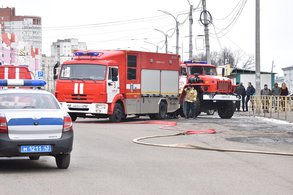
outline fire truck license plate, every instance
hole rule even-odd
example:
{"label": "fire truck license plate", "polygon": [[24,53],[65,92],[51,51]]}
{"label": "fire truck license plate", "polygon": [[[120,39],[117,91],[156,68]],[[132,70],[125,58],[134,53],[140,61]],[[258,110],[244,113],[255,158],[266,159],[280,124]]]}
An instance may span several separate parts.
{"label": "fire truck license plate", "polygon": [[69,108],[88,108],[88,105],[80,104],[72,104],[67,106],[71,107]]}

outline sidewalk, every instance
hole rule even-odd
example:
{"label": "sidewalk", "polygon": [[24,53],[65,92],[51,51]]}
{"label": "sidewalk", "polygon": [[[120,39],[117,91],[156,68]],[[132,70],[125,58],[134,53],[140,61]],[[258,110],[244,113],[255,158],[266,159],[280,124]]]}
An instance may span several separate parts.
{"label": "sidewalk", "polygon": [[293,123],[293,112],[279,112],[265,113],[261,112],[263,113],[256,113],[256,111],[252,112],[254,111],[242,112],[242,111],[240,112],[235,112],[234,115],[243,116],[249,116],[253,117],[255,116],[260,117],[271,118],[279,120],[287,121],[291,123]]}

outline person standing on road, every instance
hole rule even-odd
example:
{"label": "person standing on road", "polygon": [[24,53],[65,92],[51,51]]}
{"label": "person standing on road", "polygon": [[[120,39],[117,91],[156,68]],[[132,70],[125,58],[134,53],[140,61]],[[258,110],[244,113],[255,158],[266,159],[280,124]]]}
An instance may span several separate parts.
{"label": "person standing on road", "polygon": [[267,84],[265,84],[263,89],[261,90],[261,94],[262,98],[261,96],[263,107],[263,111],[268,113],[269,111],[268,112],[269,104],[269,99],[270,97],[268,96],[272,95],[272,93],[270,89],[269,90]]}
{"label": "person standing on road", "polygon": [[185,88],[186,95],[185,98],[186,110],[185,115],[186,113],[185,118],[188,119],[190,114],[190,110],[192,113],[192,117],[195,118],[195,102],[197,99],[197,92],[191,84],[189,84],[187,88]]}
{"label": "person standing on road", "polygon": [[275,83],[273,89],[272,88],[273,102],[273,106],[275,107],[275,111],[277,111],[277,106],[278,106],[277,102],[280,101],[278,95],[279,97],[281,93],[281,89],[278,85],[278,83]]}
{"label": "person standing on road", "polygon": [[[251,96],[255,93],[255,89],[251,83],[252,82],[248,82],[248,86],[246,92],[246,100],[245,104],[246,108],[246,111],[248,111],[248,103],[250,100]],[[252,104],[252,110],[254,109],[253,106],[253,102],[251,102]]]}
{"label": "person standing on road", "polygon": [[[246,93],[245,86],[244,88],[242,81],[237,87],[235,91],[236,94],[240,96],[242,104],[242,110],[245,111],[244,106],[245,108],[245,99]],[[237,111],[240,111],[240,101],[237,101],[237,105],[236,107]]]}
{"label": "person standing on road", "polygon": [[281,88],[281,90],[280,95],[285,97],[282,97],[282,106],[284,112],[285,110],[285,105],[286,97],[284,96],[288,96],[289,92],[285,82],[283,82]]}

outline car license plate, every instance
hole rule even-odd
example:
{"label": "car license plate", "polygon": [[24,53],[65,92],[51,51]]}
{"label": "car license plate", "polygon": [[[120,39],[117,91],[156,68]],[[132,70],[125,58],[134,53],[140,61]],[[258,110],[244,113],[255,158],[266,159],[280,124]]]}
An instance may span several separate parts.
{"label": "car license plate", "polygon": [[20,148],[20,152],[23,153],[42,153],[51,152],[52,150],[52,146],[50,145],[24,145],[26,146],[21,146]]}

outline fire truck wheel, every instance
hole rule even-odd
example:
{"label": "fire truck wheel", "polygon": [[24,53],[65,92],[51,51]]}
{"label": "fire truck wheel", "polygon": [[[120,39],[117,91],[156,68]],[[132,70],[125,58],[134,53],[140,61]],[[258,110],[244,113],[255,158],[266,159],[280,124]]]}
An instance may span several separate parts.
{"label": "fire truck wheel", "polygon": [[159,105],[159,113],[158,113],[156,118],[159,119],[165,119],[167,116],[167,104],[166,103],[161,101]]}
{"label": "fire truck wheel", "polygon": [[235,110],[235,106],[234,106],[233,102],[224,102],[220,104],[218,108],[218,115],[223,119],[230,119],[233,115]]}
{"label": "fire truck wheel", "polygon": [[77,115],[72,113],[69,114],[72,120],[72,121],[76,121],[77,117]]}
{"label": "fire truck wheel", "polygon": [[111,122],[120,122],[122,119],[124,115],[123,110],[121,104],[117,103],[116,104],[114,108],[114,110],[112,116],[111,114],[109,118]]}

